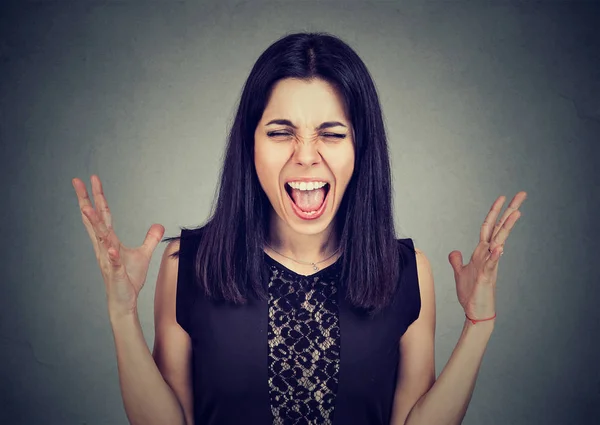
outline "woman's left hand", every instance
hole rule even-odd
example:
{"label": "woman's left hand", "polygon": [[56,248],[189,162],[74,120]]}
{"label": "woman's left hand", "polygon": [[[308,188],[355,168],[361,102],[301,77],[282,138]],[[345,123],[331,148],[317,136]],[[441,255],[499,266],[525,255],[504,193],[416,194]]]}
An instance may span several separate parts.
{"label": "woman's left hand", "polygon": [[480,235],[480,241],[471,257],[470,262],[464,266],[461,251],[452,251],[449,255],[449,261],[454,271],[458,299],[468,318],[478,320],[490,318],[495,315],[495,292],[498,266],[500,256],[503,252],[504,244],[514,225],[521,215],[519,209],[527,196],[526,192],[522,191],[515,195],[499,222],[498,218],[505,200],[505,196],[500,196],[493,204],[481,228]]}

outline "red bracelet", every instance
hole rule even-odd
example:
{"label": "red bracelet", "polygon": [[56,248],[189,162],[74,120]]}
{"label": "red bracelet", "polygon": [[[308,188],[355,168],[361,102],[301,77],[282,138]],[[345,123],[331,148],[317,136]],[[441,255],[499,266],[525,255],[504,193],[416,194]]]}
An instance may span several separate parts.
{"label": "red bracelet", "polygon": [[496,314],[493,314],[495,315],[491,317],[486,319],[479,319],[475,320],[470,318],[465,314],[466,318],[472,322],[474,324],[476,324],[478,322],[486,321],[494,319],[496,316]]}

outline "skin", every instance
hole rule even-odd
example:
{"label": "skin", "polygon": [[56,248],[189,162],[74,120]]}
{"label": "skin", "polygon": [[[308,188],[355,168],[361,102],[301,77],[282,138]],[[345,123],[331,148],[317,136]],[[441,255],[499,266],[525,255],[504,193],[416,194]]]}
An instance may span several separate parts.
{"label": "skin", "polygon": [[[134,249],[123,246],[114,232],[110,211],[98,176],[92,176],[93,207],[84,183],[78,179],[73,180],[84,225],[89,235],[106,285],[110,319],[116,346],[121,390],[128,418],[133,424],[171,423],[193,425],[193,391],[191,379],[191,339],[176,321],[175,310],[178,259],[169,255],[179,249],[179,241],[172,241],[164,251],[156,284],[155,303],[155,339],[152,353],[148,352],[137,314],[137,296],[143,285],[153,251],[164,234],[164,227],[155,224],[150,228],[142,245]],[[348,137],[341,142],[329,143],[314,130],[323,118],[340,122],[351,128],[334,90],[324,82],[316,80],[311,82],[285,81],[278,86],[257,128],[255,158],[259,179],[273,206],[271,237],[284,252],[306,254],[322,253],[330,249],[331,225],[353,170],[354,152]],[[399,342],[400,361],[391,425],[421,425],[428,424],[457,425],[462,422],[472,395],[484,352],[495,325],[495,319],[487,320],[495,315],[495,295],[499,260],[508,236],[521,215],[520,208],[528,195],[521,190],[498,220],[505,199],[502,195],[494,202],[480,229],[480,239],[468,263],[464,266],[461,251],[452,251],[448,258],[454,272],[459,303],[469,319],[486,320],[475,324],[466,318],[460,338],[444,369],[436,380],[434,358],[435,302],[433,275],[429,259],[416,247],[416,259],[422,306],[419,318],[408,328]],[[308,224],[294,215],[285,202],[283,184],[286,176],[318,176],[330,181],[335,197],[322,217]],[[288,112],[287,118],[299,128],[292,136],[282,140],[266,135],[267,124],[276,113]],[[319,103],[302,93],[317,96]],[[294,103],[285,100],[286,95],[294,99]],[[343,126],[330,131],[337,133]],[[322,116],[313,111],[319,108]]]}
{"label": "skin", "polygon": [[[423,425],[427,424],[458,425],[462,423],[472,396],[484,353],[495,325],[495,295],[499,261],[507,239],[521,213],[519,209],[527,197],[527,192],[521,191],[515,195],[505,212],[498,218],[506,198],[500,195],[494,202],[480,229],[480,239],[468,263],[463,265],[462,252],[455,250],[449,254],[448,259],[454,272],[458,299],[466,315],[461,336],[447,364],[436,379],[434,359],[435,311],[435,300],[433,274],[429,261],[423,252],[416,248],[416,259],[422,306],[419,318],[407,330],[400,340],[400,370],[397,383],[391,425]],[[467,318],[484,321],[474,323]]]}
{"label": "skin", "polygon": [[[332,234],[332,224],[340,202],[353,170],[354,153],[349,123],[340,97],[329,84],[321,80],[304,81],[288,79],[277,84],[255,132],[255,163],[260,183],[272,204],[271,242],[279,253],[298,259],[317,261],[333,244],[327,244],[327,240],[336,236]],[[399,370],[392,415],[392,425],[446,424],[455,425],[462,422],[472,395],[485,348],[493,330],[495,319],[474,323],[466,319],[461,337],[445,368],[436,381],[434,348],[436,317],[435,295],[432,269],[428,257],[416,247],[416,259],[422,306],[419,318],[409,327],[399,342],[400,358]],[[463,265],[460,251],[451,252],[448,258],[454,272],[459,301],[469,319],[489,319],[495,315],[495,286],[499,259],[509,233],[520,216],[519,208],[528,194],[520,191],[513,199],[505,213],[498,219],[505,197],[501,196],[494,203],[481,228],[479,242],[468,264]],[[291,209],[284,187],[286,177],[321,177],[331,182],[332,201],[323,216],[316,220],[307,222],[297,217]],[[333,144],[315,129],[324,121],[339,121],[347,127],[336,127],[331,130],[342,130],[348,137]],[[289,268],[300,273],[308,269],[266,248],[267,252]],[[283,119],[290,121],[296,128],[271,121]]]}
{"label": "skin", "polygon": [[[332,85],[320,79],[305,80],[293,79],[284,79],[275,84],[271,96],[255,131],[254,159],[259,181],[272,205],[270,237],[270,244],[277,252],[266,247],[264,251],[297,273],[307,275],[314,272],[311,266],[301,265],[283,257],[276,252],[303,261],[320,261],[334,253],[337,247],[336,237],[333,233],[334,218],[353,172],[355,156],[351,123],[344,108],[342,99]],[[327,206],[322,216],[313,220],[303,220],[294,213],[284,186],[286,178],[316,177],[330,183]],[[337,259],[339,253],[318,266],[325,267]],[[320,128],[325,123],[331,123],[325,128]]]}

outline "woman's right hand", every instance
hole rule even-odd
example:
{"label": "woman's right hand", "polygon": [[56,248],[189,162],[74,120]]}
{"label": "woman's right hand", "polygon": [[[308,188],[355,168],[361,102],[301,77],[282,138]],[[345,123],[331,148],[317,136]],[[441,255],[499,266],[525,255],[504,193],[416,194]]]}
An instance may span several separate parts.
{"label": "woman's right hand", "polygon": [[72,179],[72,183],[77,195],[84,225],[91,239],[99,266],[105,283],[109,313],[111,317],[119,317],[136,312],[138,295],[145,282],[152,254],[164,235],[165,228],[158,223],[151,226],[142,245],[134,249],[125,247],[119,240],[113,229],[111,214],[104,196],[101,181],[97,175],[92,175],[91,178],[95,209],[92,205],[84,182],[77,178]]}

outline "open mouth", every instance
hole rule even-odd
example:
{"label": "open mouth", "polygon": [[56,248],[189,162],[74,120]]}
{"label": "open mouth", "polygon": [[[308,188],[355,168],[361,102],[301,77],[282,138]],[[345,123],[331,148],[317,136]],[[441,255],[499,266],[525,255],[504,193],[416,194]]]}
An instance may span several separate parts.
{"label": "open mouth", "polygon": [[290,199],[291,205],[293,210],[301,219],[312,219],[320,217],[325,209],[330,189],[330,183],[325,183],[324,185],[316,183],[313,185],[312,183],[304,184],[292,183],[294,188],[289,182],[285,184],[285,189]]}

